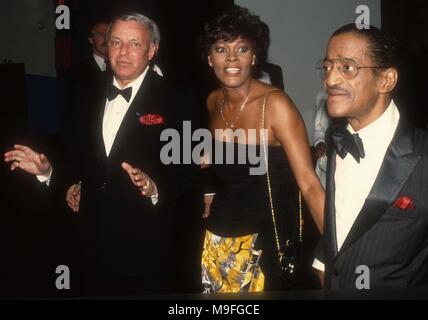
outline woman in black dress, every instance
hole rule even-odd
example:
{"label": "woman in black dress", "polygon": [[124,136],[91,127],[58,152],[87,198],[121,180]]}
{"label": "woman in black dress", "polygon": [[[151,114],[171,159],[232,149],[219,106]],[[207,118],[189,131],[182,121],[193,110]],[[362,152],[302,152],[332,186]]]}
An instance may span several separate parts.
{"label": "woman in black dress", "polygon": [[[289,239],[296,212],[289,203],[295,200],[291,193],[293,174],[319,229],[322,230],[322,215],[324,204],[324,191],[314,171],[305,127],[302,119],[293,102],[284,92],[257,80],[260,65],[266,54],[268,35],[259,18],[240,6],[235,7],[207,24],[201,42],[203,53],[220,84],[220,88],[212,92],[206,100],[210,117],[209,128],[214,138],[214,152],[208,156],[203,169],[204,175],[211,176],[210,189],[205,195],[205,208],[204,217],[208,220],[202,257],[202,283],[204,292],[227,292],[258,291],[280,289],[278,249],[276,244]],[[265,150],[267,155],[268,174],[255,174],[254,158]],[[246,156],[244,161],[238,161],[242,155]]]}

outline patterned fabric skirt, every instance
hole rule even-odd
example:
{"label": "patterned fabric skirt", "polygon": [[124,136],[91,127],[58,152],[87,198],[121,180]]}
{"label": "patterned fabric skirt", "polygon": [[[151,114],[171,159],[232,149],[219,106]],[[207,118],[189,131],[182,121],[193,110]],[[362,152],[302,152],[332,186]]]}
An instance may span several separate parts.
{"label": "patterned fabric skirt", "polygon": [[202,281],[203,293],[212,293],[217,292],[226,293],[249,292],[261,292],[264,288],[264,276],[259,265],[259,260],[261,256],[262,250],[255,250],[254,245],[257,238],[258,234],[253,234],[240,237],[220,237],[206,230],[202,258]]}

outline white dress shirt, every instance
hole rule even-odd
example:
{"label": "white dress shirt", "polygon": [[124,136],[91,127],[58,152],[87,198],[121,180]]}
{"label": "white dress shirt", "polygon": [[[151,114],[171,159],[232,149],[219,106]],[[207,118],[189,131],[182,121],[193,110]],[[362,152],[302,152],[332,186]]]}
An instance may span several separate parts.
{"label": "white dress shirt", "polygon": [[106,154],[108,157],[109,155],[116,136],[124,117],[127,112],[141,85],[148,71],[148,66],[143,73],[135,80],[123,88],[120,88],[119,84],[115,78],[113,80],[113,85],[120,89],[124,89],[132,86],[132,94],[128,103],[120,93],[116,98],[110,101],[107,98],[104,111],[102,131]]}
{"label": "white dress shirt", "polygon": [[[400,116],[399,111],[392,100],[385,112],[376,120],[367,126],[356,132],[352,128],[348,123],[347,129],[352,133],[358,133],[363,143],[366,158],[360,159],[360,163],[356,162],[352,155],[348,153],[343,160],[339,155],[336,155],[336,168],[334,176],[335,188],[335,204],[337,245],[339,251],[343,244],[350,230],[362,208],[366,199],[370,192],[384,159],[388,147],[396,130]],[[315,259],[313,267],[320,270],[324,270],[324,265]]]}
{"label": "white dress shirt", "polygon": [[[109,156],[110,152],[116,136],[121,124],[143,81],[148,71],[149,67],[146,67],[145,71],[136,79],[132,82],[127,85],[123,88],[120,87],[114,76],[113,81],[113,85],[120,89],[125,89],[132,86],[132,94],[128,103],[123,96],[119,94],[115,99],[111,100],[106,99],[106,101],[103,118],[103,125],[102,130],[105,149],[107,157]],[[151,200],[154,205],[158,202],[158,194],[156,193],[155,195],[151,196]]]}

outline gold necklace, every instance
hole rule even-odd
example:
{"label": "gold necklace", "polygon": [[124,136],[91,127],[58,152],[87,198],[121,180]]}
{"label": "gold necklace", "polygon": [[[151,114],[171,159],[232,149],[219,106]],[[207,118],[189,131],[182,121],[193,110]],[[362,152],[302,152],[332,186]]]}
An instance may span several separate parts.
{"label": "gold necklace", "polygon": [[234,118],[232,122],[229,122],[225,119],[223,111],[223,108],[225,104],[225,98],[223,98],[220,108],[220,111],[221,117],[225,125],[233,130],[235,122],[237,121],[242,111],[245,107],[248,101],[250,94],[249,92],[248,94],[240,108],[237,114]]}

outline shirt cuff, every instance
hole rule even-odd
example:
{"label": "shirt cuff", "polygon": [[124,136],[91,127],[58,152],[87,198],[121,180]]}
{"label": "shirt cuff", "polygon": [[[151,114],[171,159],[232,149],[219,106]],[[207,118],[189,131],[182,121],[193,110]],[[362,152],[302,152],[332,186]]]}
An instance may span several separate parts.
{"label": "shirt cuff", "polygon": [[204,196],[211,196],[215,195],[215,193],[204,193]]}
{"label": "shirt cuff", "polygon": [[153,205],[156,205],[158,202],[158,193],[154,194],[156,195],[153,195],[150,197]]}
{"label": "shirt cuff", "polygon": [[51,178],[53,172],[53,168],[51,167],[50,171],[48,175],[49,176],[40,175],[36,175],[36,176],[40,183],[44,183],[48,186],[49,186]]}
{"label": "shirt cuff", "polygon": [[320,143],[325,143],[325,138],[314,138],[314,142],[313,146],[315,147]]}
{"label": "shirt cuff", "polygon": [[325,270],[325,266],[322,262],[315,258],[313,262],[312,267],[320,271],[324,272]]}

